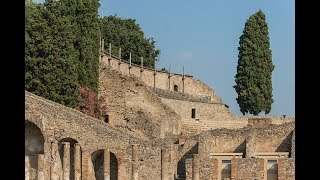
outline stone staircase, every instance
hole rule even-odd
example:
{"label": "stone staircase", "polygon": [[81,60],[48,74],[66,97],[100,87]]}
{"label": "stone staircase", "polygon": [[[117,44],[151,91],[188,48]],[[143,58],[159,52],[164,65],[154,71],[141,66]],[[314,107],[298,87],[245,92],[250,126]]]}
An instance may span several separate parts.
{"label": "stone staircase", "polygon": [[214,129],[226,128],[227,129],[236,129],[246,127],[248,123],[247,121],[205,121],[207,122],[202,122],[203,124],[202,129],[200,130],[204,131]]}
{"label": "stone staircase", "polygon": [[197,134],[202,132],[203,131],[211,130],[212,129],[219,129],[223,128],[230,129],[235,129],[242,128],[247,126],[248,122],[244,120],[238,121],[233,120],[223,121],[199,121],[192,119],[182,119],[181,123],[182,127],[182,130],[188,133]]}

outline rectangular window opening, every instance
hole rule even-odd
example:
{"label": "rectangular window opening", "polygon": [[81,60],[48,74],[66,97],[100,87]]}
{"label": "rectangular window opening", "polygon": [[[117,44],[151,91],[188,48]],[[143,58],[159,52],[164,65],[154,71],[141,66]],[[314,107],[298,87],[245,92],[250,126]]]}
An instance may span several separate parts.
{"label": "rectangular window opening", "polygon": [[192,111],[191,118],[195,118],[195,108],[192,108]]}

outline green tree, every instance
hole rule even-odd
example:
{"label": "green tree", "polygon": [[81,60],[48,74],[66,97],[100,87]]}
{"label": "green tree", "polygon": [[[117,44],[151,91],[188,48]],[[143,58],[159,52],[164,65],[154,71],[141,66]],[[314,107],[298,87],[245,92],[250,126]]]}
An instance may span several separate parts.
{"label": "green tree", "polygon": [[98,81],[99,61],[100,35],[101,37],[100,30],[98,14],[98,9],[100,5],[98,0],[60,0],[62,11],[61,13],[69,19],[72,23],[73,28],[73,32],[75,35],[75,39],[74,46],[77,51],[77,60],[78,80],[81,87],[86,87],[92,89],[96,93],[98,93]]}
{"label": "green tree", "polygon": [[74,36],[70,27],[70,21],[65,17],[60,15],[60,9],[57,1],[52,0],[48,0],[43,4],[38,4],[30,2],[26,3],[25,34],[25,86],[26,90],[59,103],[63,104],[70,107],[74,107],[77,103],[78,97],[77,86],[78,88],[75,55],[75,51],[73,42]]}
{"label": "green tree", "polygon": [[246,113],[256,115],[264,111],[267,115],[271,110],[271,106],[273,102],[272,87],[272,72],[274,68],[270,46],[268,31],[268,27],[266,21],[264,13],[260,10],[249,17],[246,23],[242,34],[240,38],[238,50],[239,50],[238,58],[237,73],[235,76],[236,85],[234,87],[238,95],[236,99],[241,111],[243,115]]}
{"label": "green tree", "polygon": [[137,23],[135,19],[125,19],[118,17],[114,16],[110,16],[101,18],[101,28],[103,36],[105,39],[105,49],[108,50],[108,44],[111,43],[112,45],[112,54],[118,57],[118,51],[120,47],[122,50],[121,59],[129,60],[129,54],[131,51],[131,56],[132,62],[136,64],[140,64],[141,57],[143,57],[144,67],[154,68],[154,61],[156,61],[161,51],[155,47],[155,41],[151,38],[146,38],[143,31]]}

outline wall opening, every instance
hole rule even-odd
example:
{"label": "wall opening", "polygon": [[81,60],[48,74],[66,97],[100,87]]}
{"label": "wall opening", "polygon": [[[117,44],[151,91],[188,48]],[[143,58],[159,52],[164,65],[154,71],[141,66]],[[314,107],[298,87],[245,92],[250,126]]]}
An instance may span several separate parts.
{"label": "wall opening", "polygon": [[111,151],[110,153],[110,180],[118,180],[118,161],[115,155],[115,153],[114,155]]}
{"label": "wall opening", "polygon": [[104,162],[104,157],[103,150],[101,150],[94,152],[92,155],[92,161],[94,168],[95,179],[98,180],[104,180],[104,171],[103,167],[104,163],[103,160]]}
{"label": "wall opening", "polygon": [[25,121],[25,155],[29,157],[29,165],[30,163],[29,172],[29,179],[36,179],[36,175],[38,167],[38,154],[44,154],[44,137],[39,127],[33,123],[29,121]]}
{"label": "wall opening", "polygon": [[[104,150],[98,150],[92,154],[91,158],[94,170],[95,179],[98,180],[104,180]],[[110,163],[110,167],[109,171],[110,175],[110,180],[117,180],[118,178],[118,161],[115,155],[111,152],[110,153],[110,162],[106,162],[109,163]]]}
{"label": "wall opening", "polygon": [[104,115],[103,118],[104,116],[104,121],[105,123],[109,123],[109,115]]}
{"label": "wall opening", "polygon": [[178,85],[174,85],[174,91],[178,91]]}
{"label": "wall opening", "polygon": [[[79,142],[78,141],[72,138],[64,138],[60,140],[58,144],[59,146],[59,156],[60,154],[61,164],[63,168],[63,163],[64,147],[63,142],[69,142],[70,144],[70,163],[69,161],[70,167],[70,176],[69,174],[70,180],[74,180],[75,178],[75,144]],[[82,162],[82,151],[80,146],[80,162]],[[81,164],[80,167],[82,166]]]}
{"label": "wall opening", "polygon": [[191,117],[191,118],[195,118],[196,117],[196,113],[195,108],[192,108]]}
{"label": "wall opening", "polygon": [[268,160],[267,163],[267,180],[277,180],[278,178],[278,167],[277,160]]}
{"label": "wall opening", "polygon": [[221,178],[222,180],[227,179],[231,179],[231,160],[222,160],[221,165]]}

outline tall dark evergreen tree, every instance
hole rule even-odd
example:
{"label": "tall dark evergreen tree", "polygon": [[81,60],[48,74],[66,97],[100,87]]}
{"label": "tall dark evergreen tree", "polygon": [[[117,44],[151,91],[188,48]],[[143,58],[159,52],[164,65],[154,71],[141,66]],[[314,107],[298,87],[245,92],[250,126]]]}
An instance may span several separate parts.
{"label": "tall dark evergreen tree", "polygon": [[121,58],[125,60],[129,60],[129,53],[132,52],[132,63],[140,64],[141,57],[145,58],[143,61],[145,67],[154,68],[154,61],[156,61],[161,51],[155,47],[155,41],[151,38],[146,38],[143,31],[134,19],[125,19],[118,17],[114,16],[110,16],[101,18],[101,28],[103,36],[105,39],[105,49],[108,50],[108,44],[111,43],[112,45],[112,54],[118,57],[118,50],[120,46],[122,50],[122,54]]}
{"label": "tall dark evergreen tree", "polygon": [[272,57],[268,32],[268,27],[266,21],[265,14],[260,10],[248,18],[243,33],[240,37],[239,46],[238,50],[239,50],[237,70],[237,74],[235,76],[236,85],[234,87],[238,95],[236,99],[243,114],[248,113],[256,115],[264,111],[267,115],[271,110],[271,106],[273,102],[272,87],[272,72],[274,68],[272,61]]}
{"label": "tall dark evergreen tree", "polygon": [[73,32],[75,35],[75,49],[77,50],[78,54],[77,62],[78,66],[77,68],[78,72],[78,80],[81,87],[86,87],[92,89],[96,94],[98,91],[98,76],[99,54],[100,30],[98,14],[98,9],[100,5],[98,0],[60,0],[61,5],[63,9],[62,14],[68,17],[71,21],[74,27]]}
{"label": "tall dark evergreen tree", "polygon": [[78,85],[77,80],[76,64],[74,44],[74,35],[72,32],[71,24],[67,17],[61,16],[59,2],[60,1],[48,0],[43,4],[38,4],[30,2],[26,3],[25,33],[26,37],[25,46],[25,60],[26,64],[25,73],[25,82],[26,90],[59,103],[60,103],[73,108],[76,104],[78,99],[78,93],[77,89]]}

